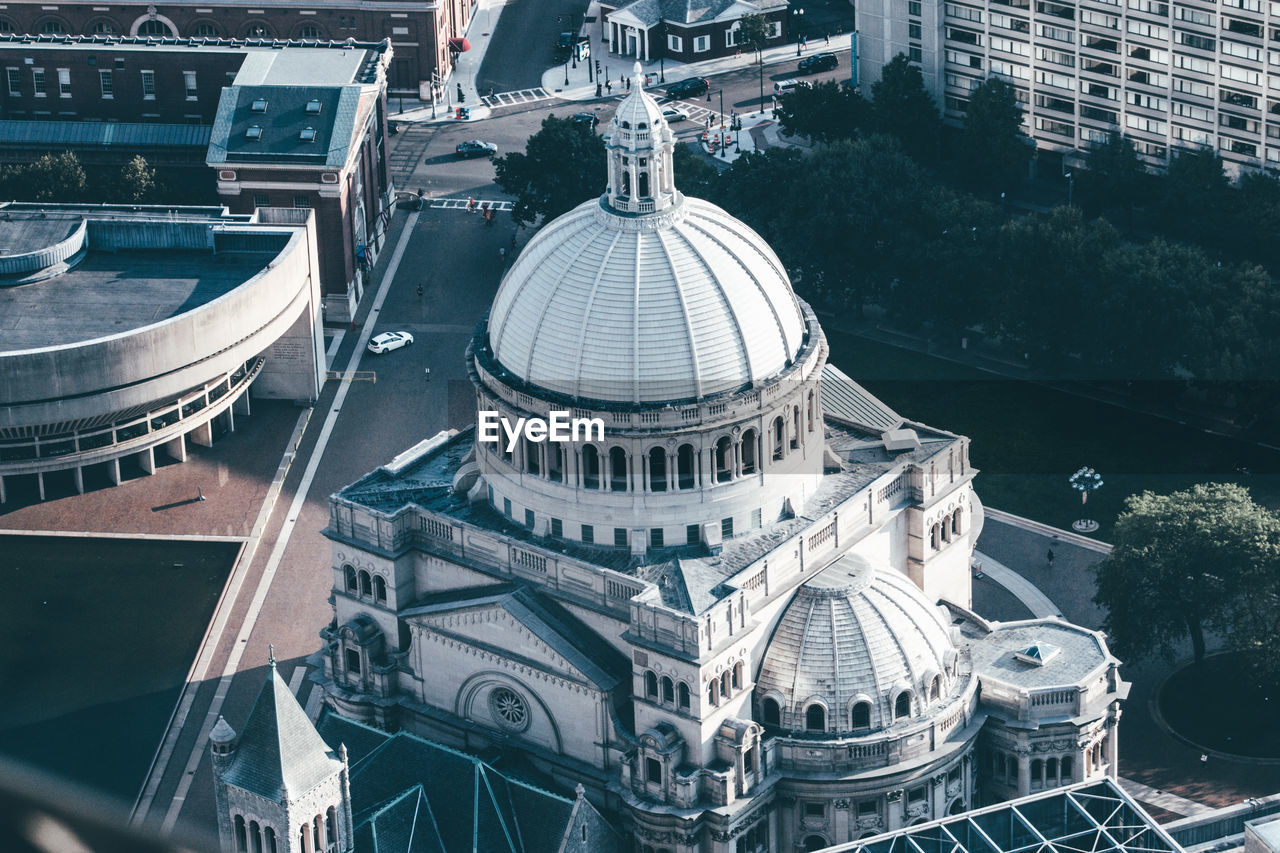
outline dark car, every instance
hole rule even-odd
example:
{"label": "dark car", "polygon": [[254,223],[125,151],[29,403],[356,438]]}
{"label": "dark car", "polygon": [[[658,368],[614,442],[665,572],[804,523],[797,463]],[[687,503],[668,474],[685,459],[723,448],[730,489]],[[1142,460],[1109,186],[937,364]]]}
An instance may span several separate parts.
{"label": "dark car", "polygon": [[557,38],[555,48],[557,55],[567,55],[573,46],[574,40],[573,32],[561,32]]}
{"label": "dark car", "polygon": [[466,158],[479,157],[490,157],[495,155],[497,151],[496,144],[479,140],[470,140],[458,144],[455,149],[458,156]]}
{"label": "dark car", "polygon": [[801,60],[798,64],[797,69],[799,73],[814,73],[836,68],[839,64],[837,56],[832,53],[819,53]]}
{"label": "dark car", "polygon": [[667,96],[674,99],[682,98],[701,94],[707,91],[710,85],[708,79],[696,77],[679,81],[667,87]]}
{"label": "dark car", "polygon": [[569,119],[575,123],[587,124],[594,129],[599,122],[599,118],[595,113],[579,112],[572,115]]}

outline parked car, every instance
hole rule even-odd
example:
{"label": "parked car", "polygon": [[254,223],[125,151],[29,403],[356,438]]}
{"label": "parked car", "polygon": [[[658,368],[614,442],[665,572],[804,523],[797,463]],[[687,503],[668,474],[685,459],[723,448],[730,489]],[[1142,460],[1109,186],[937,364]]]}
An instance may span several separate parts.
{"label": "parked car", "polygon": [[695,77],[676,82],[667,87],[667,97],[675,99],[701,94],[709,90],[710,84],[706,78]]}
{"label": "parked car", "polygon": [[466,158],[479,157],[493,157],[497,152],[497,144],[486,142],[479,140],[470,140],[458,144],[455,149],[458,156]]}
{"label": "parked car", "polygon": [[806,74],[819,72],[836,68],[839,64],[837,56],[832,53],[819,53],[801,60],[797,66],[798,72]]}
{"label": "parked car", "polygon": [[555,48],[557,55],[564,56],[568,55],[574,43],[574,36],[572,32],[565,31],[560,33],[557,37]]}
{"label": "parked car", "polygon": [[393,350],[414,344],[414,337],[407,331],[384,332],[373,337],[366,348],[370,353],[379,354],[384,354]]}
{"label": "parked car", "polygon": [[798,88],[806,88],[812,86],[808,81],[789,79],[774,82],[773,91],[775,95],[780,96],[787,94]]}
{"label": "parked car", "polygon": [[662,113],[663,118],[668,122],[678,122],[688,120],[689,116],[687,112],[674,108],[665,108]]}
{"label": "parked car", "polygon": [[569,119],[574,122],[588,124],[593,130],[599,122],[599,118],[595,113],[581,112],[573,114]]}

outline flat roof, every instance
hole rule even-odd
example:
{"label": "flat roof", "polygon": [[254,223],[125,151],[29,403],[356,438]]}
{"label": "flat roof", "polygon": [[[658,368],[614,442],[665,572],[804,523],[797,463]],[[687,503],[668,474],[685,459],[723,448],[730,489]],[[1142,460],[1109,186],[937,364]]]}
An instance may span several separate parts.
{"label": "flat roof", "polygon": [[105,252],[90,250],[78,266],[60,275],[23,285],[0,288],[0,352],[65,345],[128,332],[189,312],[230,292],[267,266],[279,252],[223,252],[179,250],[128,250]]}

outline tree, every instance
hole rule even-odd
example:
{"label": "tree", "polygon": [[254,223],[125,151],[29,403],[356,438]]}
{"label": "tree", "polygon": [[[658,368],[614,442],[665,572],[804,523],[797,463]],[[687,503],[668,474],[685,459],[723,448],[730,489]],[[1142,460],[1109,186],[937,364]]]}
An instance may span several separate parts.
{"label": "tree", "polygon": [[920,69],[909,62],[906,54],[900,53],[882,68],[881,79],[872,85],[873,108],[877,129],[898,139],[907,153],[918,160],[927,161],[936,159],[941,121],[937,107],[925,89]]}
{"label": "tree", "polygon": [[1246,489],[1236,484],[1210,483],[1164,496],[1149,491],[1126,498],[1125,511],[1116,522],[1113,552],[1096,567],[1097,590],[1093,601],[1109,611],[1104,624],[1119,655],[1142,658],[1156,652],[1172,660],[1175,642],[1190,638],[1196,663],[1203,663],[1206,651],[1205,630],[1227,630],[1246,621],[1239,608],[1257,593],[1256,582],[1270,573],[1274,578],[1276,554],[1280,552],[1280,518],[1254,503]]}
{"label": "tree", "polygon": [[29,164],[5,167],[0,180],[6,196],[14,199],[41,202],[72,202],[82,200],[87,184],[86,174],[77,156],[71,150],[55,154],[46,154]]}
{"label": "tree", "polygon": [[763,113],[764,107],[762,48],[770,36],[770,27],[769,23],[763,14],[756,13],[744,15],[738,20],[736,42],[755,52],[758,69],[758,76],[761,102],[760,109]]}
{"label": "tree", "polygon": [[1179,149],[1171,159],[1167,172],[1159,182],[1157,215],[1166,234],[1190,242],[1196,242],[1215,250],[1223,245],[1222,215],[1230,206],[1230,185],[1223,170],[1223,161],[1213,149],[1207,147]]}
{"label": "tree", "polygon": [[973,187],[995,193],[1010,191],[1024,179],[1034,149],[1022,129],[1023,113],[1017,101],[1014,89],[1000,76],[991,76],[972,92],[963,129],[957,145],[958,164],[963,181]]}
{"label": "tree", "polygon": [[815,143],[826,143],[855,138],[870,129],[872,121],[872,105],[849,85],[827,80],[810,87],[800,86],[781,96],[776,117],[786,135],[801,134]]}
{"label": "tree", "polygon": [[136,155],[120,169],[118,199],[123,202],[136,204],[150,201],[154,196],[156,189],[156,174],[155,169],[151,168],[144,157],[140,155]]}
{"label": "tree", "polygon": [[1076,175],[1079,196],[1085,207],[1095,214],[1108,207],[1122,208],[1128,220],[1134,206],[1142,203],[1150,190],[1151,179],[1131,140],[1117,129],[1108,134],[1107,141],[1090,149],[1085,160],[1086,169]]}
{"label": "tree", "polygon": [[688,144],[677,142],[673,150],[673,161],[672,165],[676,187],[685,195],[698,198],[709,198],[714,191],[713,187],[718,175],[718,170]]}
{"label": "tree", "polygon": [[606,178],[606,158],[603,140],[589,125],[549,115],[542,123],[541,129],[528,139],[524,153],[514,152],[494,159],[495,181],[507,193],[516,196],[512,214],[518,224],[532,223],[540,217],[545,222],[568,211],[580,203],[603,191]]}

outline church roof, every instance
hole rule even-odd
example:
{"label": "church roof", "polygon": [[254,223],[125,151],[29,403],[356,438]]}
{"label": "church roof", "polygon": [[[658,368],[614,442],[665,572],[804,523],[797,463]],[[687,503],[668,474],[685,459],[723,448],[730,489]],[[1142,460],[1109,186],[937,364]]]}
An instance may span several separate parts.
{"label": "church roof", "polygon": [[222,776],[227,783],[275,802],[282,802],[306,792],[339,769],[342,764],[322,739],[271,661],[266,679],[241,734],[232,762]]}
{"label": "church roof", "polygon": [[[436,851],[475,850],[518,853],[557,853],[561,851],[622,851],[621,839],[586,799],[562,796],[507,776],[478,758],[403,732],[391,736],[324,710],[317,726],[330,743],[347,743],[351,764],[350,781],[356,853],[432,853]],[[368,746],[379,742],[357,759],[351,751],[351,742]]]}
{"label": "church roof", "polygon": [[824,417],[833,418],[873,430],[885,431],[897,429],[905,421],[902,417],[834,365],[826,363],[821,370],[822,390],[821,405]]}

